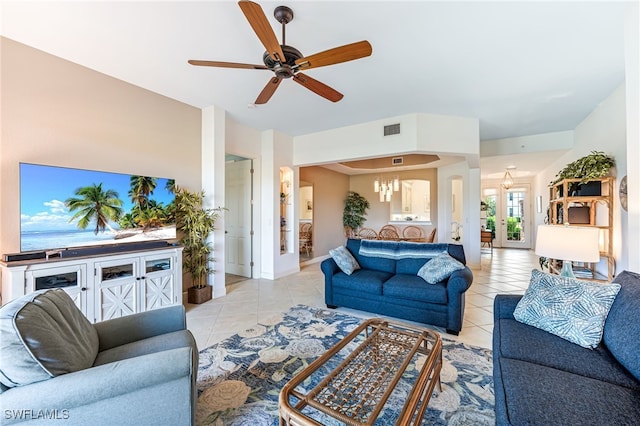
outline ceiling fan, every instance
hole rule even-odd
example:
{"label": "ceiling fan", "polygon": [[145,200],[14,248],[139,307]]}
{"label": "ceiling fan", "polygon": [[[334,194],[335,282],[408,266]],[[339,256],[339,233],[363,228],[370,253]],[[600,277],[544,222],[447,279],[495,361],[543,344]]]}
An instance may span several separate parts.
{"label": "ceiling fan", "polygon": [[189,60],[188,63],[198,66],[269,70],[276,74],[272,77],[257,98],[254,104],[264,104],[270,99],[283,79],[290,78],[315,93],[333,102],[337,102],[343,98],[342,94],[327,85],[304,74],[300,71],[349,61],[362,58],[371,55],[372,48],[369,42],[365,40],[334,48],[305,57],[296,48],[286,45],[285,36],[285,25],[293,19],[293,11],[285,6],[278,6],[274,12],[275,19],[282,24],[282,44],[279,43],[260,5],[251,1],[241,0],[238,4],[256,34],[266,49],[263,55],[263,65],[201,60]]}

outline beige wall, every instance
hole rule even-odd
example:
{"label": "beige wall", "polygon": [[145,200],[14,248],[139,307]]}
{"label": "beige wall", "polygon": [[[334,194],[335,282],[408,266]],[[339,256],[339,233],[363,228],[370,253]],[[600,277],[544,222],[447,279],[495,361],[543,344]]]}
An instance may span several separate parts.
{"label": "beige wall", "polygon": [[313,184],[313,232],[314,256],[318,257],[328,255],[329,250],[343,244],[345,240],[342,222],[342,214],[346,197],[349,190],[349,176],[320,167],[301,167],[300,172],[300,180]]}
{"label": "beige wall", "polygon": [[174,178],[178,185],[194,189],[201,188],[201,111],[195,108],[26,46],[5,38],[0,38],[1,65],[0,74],[1,107],[0,160],[0,253],[19,252],[19,163],[24,162]]}

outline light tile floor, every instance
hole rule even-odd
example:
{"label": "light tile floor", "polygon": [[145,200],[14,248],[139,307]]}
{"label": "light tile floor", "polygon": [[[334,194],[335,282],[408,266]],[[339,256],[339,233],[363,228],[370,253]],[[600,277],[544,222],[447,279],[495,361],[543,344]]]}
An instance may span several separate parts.
{"label": "light tile floor", "polygon": [[[298,273],[276,280],[251,279],[227,285],[227,295],[199,305],[187,305],[187,320],[188,328],[194,335],[200,350],[212,345],[271,316],[285,311],[298,304],[319,307],[324,307],[324,279],[318,262],[305,267]],[[497,293],[523,294],[528,285],[532,269],[539,269],[538,258],[532,250],[516,249],[493,249],[493,254],[487,249],[482,249],[481,260],[481,270],[473,270],[474,278],[472,285],[466,294],[466,304],[463,328],[457,339],[472,345],[491,348],[493,321],[493,299]],[[338,307],[338,311],[357,316],[370,317],[375,316],[369,313]]]}

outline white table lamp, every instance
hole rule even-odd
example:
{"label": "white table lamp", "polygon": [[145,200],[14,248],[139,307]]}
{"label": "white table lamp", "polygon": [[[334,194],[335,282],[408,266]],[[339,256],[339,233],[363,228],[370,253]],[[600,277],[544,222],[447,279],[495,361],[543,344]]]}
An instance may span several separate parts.
{"label": "white table lamp", "polygon": [[560,275],[567,277],[574,277],[571,261],[592,263],[600,261],[599,244],[599,229],[595,227],[590,227],[546,225],[538,225],[537,232],[535,253],[540,256],[563,261],[563,265]]}

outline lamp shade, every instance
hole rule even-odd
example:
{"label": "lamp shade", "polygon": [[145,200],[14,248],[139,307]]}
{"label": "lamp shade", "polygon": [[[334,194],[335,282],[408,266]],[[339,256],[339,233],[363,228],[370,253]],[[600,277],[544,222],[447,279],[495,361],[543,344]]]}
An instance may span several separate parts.
{"label": "lamp shade", "polygon": [[599,229],[595,227],[561,226],[546,225],[538,225],[535,250],[536,255],[558,260],[594,263],[600,261],[599,244]]}

